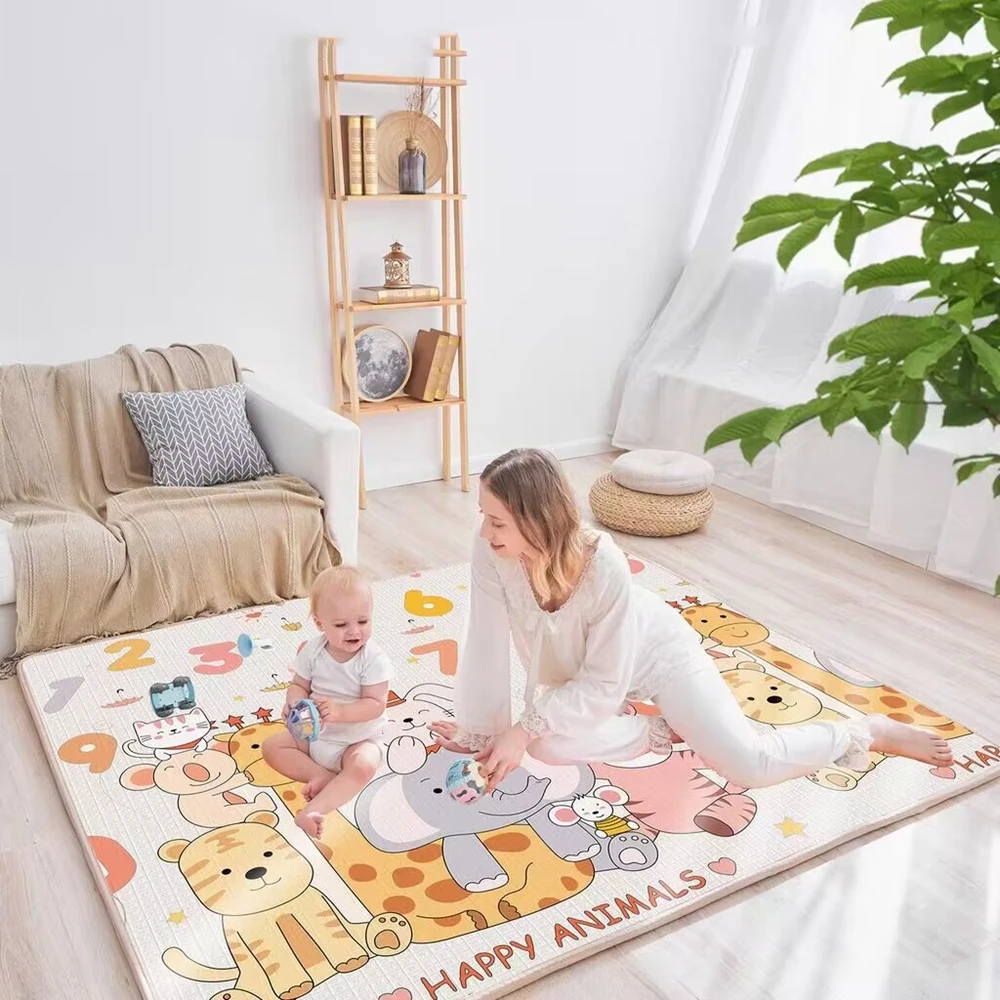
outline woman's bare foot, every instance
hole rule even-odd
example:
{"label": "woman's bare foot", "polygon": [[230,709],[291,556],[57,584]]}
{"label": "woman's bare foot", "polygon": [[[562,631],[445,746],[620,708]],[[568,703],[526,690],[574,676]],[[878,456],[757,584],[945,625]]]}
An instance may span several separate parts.
{"label": "woman's bare foot", "polygon": [[946,740],[916,726],[901,723],[880,715],[869,716],[869,724],[873,739],[870,750],[885,754],[905,757],[938,766],[946,766],[953,763],[954,758]]}
{"label": "woman's bare foot", "polygon": [[295,816],[295,823],[313,839],[318,839],[321,837],[324,817],[321,813],[313,812],[303,809]]}
{"label": "woman's bare foot", "polygon": [[312,779],[304,785],[302,792],[304,798],[307,802],[312,801],[327,784],[331,781],[334,776],[333,772],[327,772],[323,775]]}

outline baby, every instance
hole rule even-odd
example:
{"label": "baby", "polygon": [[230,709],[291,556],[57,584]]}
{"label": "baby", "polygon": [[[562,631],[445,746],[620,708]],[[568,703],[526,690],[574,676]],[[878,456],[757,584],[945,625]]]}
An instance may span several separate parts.
{"label": "baby", "polygon": [[270,737],[262,747],[265,761],[285,776],[306,783],[302,793],[309,804],[296,816],[296,824],[314,839],[321,835],[324,816],[351,799],[372,779],[381,761],[381,751],[377,742],[382,728],[392,668],[388,657],[371,638],[372,596],[369,584],[355,568],[340,566],[322,571],[316,579],[311,592],[311,614],[321,634],[307,642],[295,660],[295,671],[282,714],[286,718],[291,707],[302,698],[310,698],[317,706],[323,724],[318,739],[310,743],[296,741],[287,730]]}

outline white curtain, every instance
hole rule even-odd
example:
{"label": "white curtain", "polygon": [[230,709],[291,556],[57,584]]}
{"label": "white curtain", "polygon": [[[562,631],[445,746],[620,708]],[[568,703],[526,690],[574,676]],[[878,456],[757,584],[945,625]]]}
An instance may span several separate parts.
{"label": "white curtain", "polygon": [[[800,254],[785,275],[773,259],[778,237],[768,237],[732,252],[742,214],[759,195],[799,190],[829,195],[833,174],[812,175],[796,183],[797,171],[812,158],[837,149],[890,139],[914,146],[933,141],[949,146],[960,136],[991,124],[973,110],[929,131],[931,99],[900,97],[894,85],[881,85],[893,68],[920,54],[915,32],[888,41],[883,21],[849,30],[861,0],[744,0],[742,35],[733,56],[729,85],[713,145],[706,155],[703,192],[692,213],[690,254],[680,280],[628,360],[613,441],[617,447],[677,449],[701,454],[708,431],[736,414],[763,405],[785,405],[810,399],[817,383],[839,367],[826,362],[826,344],[839,331],[884,312],[916,309],[883,290],[843,296],[840,291],[847,269],[826,234]],[[991,591],[1000,566],[1000,502],[994,503],[986,474],[957,487],[951,461],[956,455],[1000,450],[1000,434],[986,426],[958,429],[935,426],[940,407],[932,407],[927,428],[908,455],[887,436],[877,444],[858,423],[846,424],[830,439],[817,424],[802,427],[747,466],[734,443],[710,453],[720,484],[932,569]],[[851,266],[912,252],[919,247],[919,223],[902,222],[861,237]],[[985,48],[985,39],[969,35],[968,49]],[[958,47],[953,38],[940,51]]]}

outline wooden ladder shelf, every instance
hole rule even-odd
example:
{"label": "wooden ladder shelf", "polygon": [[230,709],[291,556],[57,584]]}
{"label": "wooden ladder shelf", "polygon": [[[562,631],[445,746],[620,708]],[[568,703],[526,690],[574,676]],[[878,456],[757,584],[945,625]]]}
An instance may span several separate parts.
{"label": "wooden ladder shelf", "polygon": [[[438,407],[442,414],[442,480],[452,479],[452,412],[458,410],[461,490],[469,490],[463,218],[461,155],[460,92],[466,81],[459,77],[459,60],[465,56],[456,34],[441,35],[439,47],[433,53],[439,60],[439,78],[337,73],[337,39],[319,38],[318,59],[322,171],[323,177],[335,409],[360,425],[362,417],[380,413],[408,413]],[[439,191],[417,196],[397,193],[347,196],[339,87],[343,84],[415,86],[421,83],[439,88],[440,125],[446,140],[448,156]],[[422,201],[439,202],[441,211],[441,297],[437,301],[392,303],[379,305],[353,300],[349,267],[347,205],[359,202]],[[355,345],[355,314],[398,309],[441,309],[441,331],[458,334],[457,371],[457,393],[429,403],[402,395],[378,402],[366,402],[359,399]],[[362,459],[359,505],[366,507],[364,464]]]}

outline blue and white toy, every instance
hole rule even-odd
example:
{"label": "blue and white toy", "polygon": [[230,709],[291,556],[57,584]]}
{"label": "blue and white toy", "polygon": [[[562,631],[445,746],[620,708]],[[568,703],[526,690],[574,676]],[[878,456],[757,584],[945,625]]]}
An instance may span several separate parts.
{"label": "blue and white toy", "polygon": [[306,699],[301,699],[292,706],[286,720],[286,726],[295,739],[309,743],[314,741],[319,737],[322,726],[319,710],[313,701]]}
{"label": "blue and white toy", "polygon": [[186,676],[179,676],[169,683],[154,683],[149,690],[150,700],[154,714],[159,718],[166,718],[174,714],[189,711],[195,707],[195,690],[190,678]]}
{"label": "blue and white toy", "polygon": [[488,777],[482,764],[473,758],[463,758],[454,762],[449,769],[446,778],[446,788],[454,800],[463,804],[470,804],[478,800],[485,792],[488,785]]}

